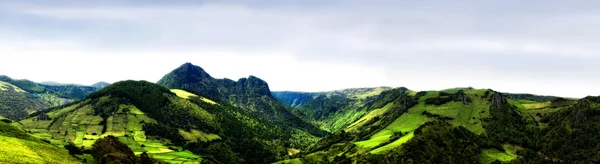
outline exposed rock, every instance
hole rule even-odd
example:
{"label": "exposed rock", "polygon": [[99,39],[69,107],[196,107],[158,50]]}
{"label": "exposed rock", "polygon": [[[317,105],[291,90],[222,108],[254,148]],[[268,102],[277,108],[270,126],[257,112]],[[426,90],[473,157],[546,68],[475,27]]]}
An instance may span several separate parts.
{"label": "exposed rock", "polygon": [[586,110],[590,108],[590,105],[586,98],[579,100],[578,103],[574,105],[574,110],[576,110],[573,126],[577,126],[581,125],[585,122],[586,118],[585,111]]}
{"label": "exposed rock", "polygon": [[501,93],[497,92],[494,92],[490,99],[490,106],[494,106],[498,108],[501,108],[509,105],[508,102],[508,101],[505,96]]}

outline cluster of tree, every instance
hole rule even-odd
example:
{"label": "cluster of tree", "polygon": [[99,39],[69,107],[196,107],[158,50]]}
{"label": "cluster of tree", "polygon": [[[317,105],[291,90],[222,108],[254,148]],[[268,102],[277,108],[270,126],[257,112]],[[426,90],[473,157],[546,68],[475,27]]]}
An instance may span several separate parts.
{"label": "cluster of tree", "polygon": [[545,102],[552,101],[559,98],[561,97],[549,96],[544,96],[529,94],[520,94],[506,93],[502,93],[508,98],[518,100],[527,100],[539,102]]}
{"label": "cluster of tree", "polygon": [[457,93],[451,94],[445,92],[441,92],[440,91],[439,96],[426,99],[424,104],[439,105],[437,106],[445,104],[451,101],[461,102],[466,105],[468,105],[471,101],[471,99],[465,94],[463,90],[459,90]]}
{"label": "cluster of tree", "polygon": [[564,162],[573,163],[600,163],[600,155],[597,153],[600,152],[600,131],[597,129],[600,129],[600,97],[587,97],[580,100],[574,105],[568,108],[548,115],[543,118],[542,121],[548,124],[548,128],[544,129],[542,133],[540,146],[539,146],[542,153],[549,158],[554,158]]}
{"label": "cluster of tree", "polygon": [[148,164],[163,163],[152,158],[145,152],[139,156],[135,156],[134,152],[125,144],[119,141],[117,137],[111,136],[106,137],[98,140],[93,146],[91,150],[87,150],[82,147],[78,147],[72,143],[64,146],[69,152],[72,156],[77,157],[76,155],[91,154],[96,162],[100,164]]}
{"label": "cluster of tree", "polygon": [[490,112],[490,117],[482,119],[483,121],[483,126],[486,130],[486,133],[491,140],[500,143],[505,143],[516,144],[525,147],[534,149],[538,147],[537,142],[540,132],[536,122],[528,113],[522,113],[515,107],[509,104],[503,94],[499,93],[495,93],[488,99],[491,103],[489,110]]}
{"label": "cluster of tree", "polygon": [[449,121],[454,119],[455,118],[444,116],[443,116],[436,114],[431,113],[428,111],[424,111],[423,110],[422,115],[424,115],[428,117],[433,118],[444,121]]}
{"label": "cluster of tree", "polygon": [[97,88],[88,86],[65,85],[64,85],[40,85],[55,92],[61,95],[61,97],[78,100],[80,100],[84,99],[90,94],[97,91]]}

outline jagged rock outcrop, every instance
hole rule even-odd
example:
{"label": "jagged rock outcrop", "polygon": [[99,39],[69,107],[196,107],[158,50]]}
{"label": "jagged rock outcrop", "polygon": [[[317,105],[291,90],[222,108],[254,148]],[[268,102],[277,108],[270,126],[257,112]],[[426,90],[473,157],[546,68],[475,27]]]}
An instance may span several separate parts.
{"label": "jagged rock outcrop", "polygon": [[587,110],[591,108],[589,102],[587,102],[587,98],[585,98],[578,101],[577,104],[575,104],[573,109],[576,110],[575,117],[573,121],[573,126],[577,126],[581,125],[585,122],[586,118],[585,110]]}
{"label": "jagged rock outcrop", "polygon": [[509,105],[508,102],[507,98],[501,93],[497,92],[494,92],[490,98],[490,106],[500,108],[504,107]]}

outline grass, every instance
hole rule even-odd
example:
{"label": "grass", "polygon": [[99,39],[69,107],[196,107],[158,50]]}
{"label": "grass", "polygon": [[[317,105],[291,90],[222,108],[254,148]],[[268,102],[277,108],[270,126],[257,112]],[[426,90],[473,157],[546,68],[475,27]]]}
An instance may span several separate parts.
{"label": "grass", "polygon": [[200,163],[202,159],[201,158],[200,156],[196,155],[191,152],[187,150],[185,151],[174,152],[166,153],[154,154],[150,154],[153,158],[161,160],[166,162],[173,163],[191,163],[189,164],[196,163]]}
{"label": "grass", "polygon": [[221,137],[215,134],[208,134],[204,132],[197,130],[186,131],[182,129],[179,129],[179,133],[187,140],[191,142],[201,141],[206,142],[221,139]]}
{"label": "grass", "polygon": [[2,91],[6,91],[10,88],[11,88],[15,91],[20,93],[25,92],[24,90],[16,86],[6,82],[2,81],[0,81],[0,90]]}
{"label": "grass", "polygon": [[522,149],[511,145],[506,144],[504,145],[503,146],[504,150],[502,151],[495,149],[486,149],[482,151],[481,157],[482,163],[487,164],[491,163],[497,160],[503,162],[509,162],[518,158],[519,156],[516,154],[517,150]]}
{"label": "grass", "polygon": [[374,118],[381,115],[391,108],[393,105],[393,103],[390,103],[385,106],[381,108],[372,110],[372,111],[347,127],[345,130],[348,131],[356,131],[358,127],[360,127],[364,125],[365,123]]}
{"label": "grass", "polygon": [[[120,141],[126,144],[138,155],[146,151],[149,155],[166,162],[177,163],[200,163],[201,157],[193,154],[189,151],[182,151],[182,147],[168,146],[171,142],[167,140],[160,141],[147,138],[142,126],[146,123],[159,123],[151,118],[135,106],[124,104],[119,105],[119,109],[106,119],[106,133],[101,133],[104,128],[103,119],[95,114],[95,109],[91,106],[91,102],[85,101],[64,108],[51,111],[48,115],[53,119],[49,121],[34,121],[35,117],[23,120],[19,122],[23,128],[32,133],[36,137],[49,139],[57,150],[66,151],[62,147],[70,141],[75,143],[78,146],[83,146],[88,149],[99,139],[106,136],[111,135],[118,137]],[[213,124],[217,124],[212,114],[186,100],[173,97],[175,103],[182,105],[194,110],[191,114],[204,119],[203,121]],[[210,141],[222,138],[215,134],[209,134],[196,130],[182,133],[185,138],[194,141]],[[30,163],[70,163],[68,162],[39,162],[33,161]],[[34,155],[23,153],[20,154],[32,156],[35,159]],[[40,142],[42,142],[33,137],[30,139]],[[102,97],[101,99],[109,100],[109,97]]]}
{"label": "grass", "polygon": [[[433,105],[428,105],[424,103],[426,99],[438,96],[440,92],[434,91],[430,91],[419,99],[419,103],[410,109],[385,128],[372,136],[367,140],[355,142],[356,145],[364,150],[376,149],[369,152],[376,155],[400,146],[414,137],[413,132],[422,125],[435,119],[423,115],[424,110],[425,111],[443,116],[449,117],[454,119],[447,121],[455,126],[462,126],[477,134],[481,134],[486,133],[480,122],[480,119],[489,116],[489,104],[487,100],[480,97],[488,90],[468,90],[464,92],[470,97],[472,101],[469,105],[465,105],[460,102],[450,102],[439,106]],[[383,108],[374,110],[350,126],[349,130],[354,130],[354,127],[361,126],[361,123],[366,122],[370,119],[384,112],[394,104],[388,104]],[[389,140],[392,135],[398,132],[402,132],[406,135],[395,141],[391,142]],[[450,92],[458,92],[459,87],[454,89],[444,90]],[[390,142],[390,143],[378,148],[375,148],[385,142]]]}
{"label": "grass", "polygon": [[15,138],[0,136],[0,163],[54,163],[58,164],[67,163],[80,163],[78,160],[72,157],[66,152],[52,145],[40,142],[26,140]]}
{"label": "grass", "polygon": [[192,93],[188,92],[184,90],[176,89],[171,89],[171,92],[175,93],[177,96],[185,99],[189,99],[191,96],[192,98],[196,97],[203,101],[207,103],[213,104],[213,105],[217,104],[217,103],[209,99],[203,97],[199,97],[199,96]]}
{"label": "grass", "polygon": [[299,158],[294,158],[296,159],[291,159],[277,162],[273,163],[275,164],[303,164],[303,161]]}
{"label": "grass", "polygon": [[77,160],[61,149],[50,144],[48,144],[36,138],[13,126],[0,122],[0,163],[78,163]]}
{"label": "grass", "polygon": [[407,142],[414,137],[414,132],[411,132],[404,136],[403,136],[397,140],[391,143],[376,149],[371,151],[370,153],[375,154],[381,154],[381,153],[394,148],[400,146],[405,143]]}
{"label": "grass", "polygon": [[529,109],[527,110],[535,109],[539,109],[546,108],[550,106],[551,106],[551,102],[542,102],[538,103],[534,103],[522,104],[524,108]]}

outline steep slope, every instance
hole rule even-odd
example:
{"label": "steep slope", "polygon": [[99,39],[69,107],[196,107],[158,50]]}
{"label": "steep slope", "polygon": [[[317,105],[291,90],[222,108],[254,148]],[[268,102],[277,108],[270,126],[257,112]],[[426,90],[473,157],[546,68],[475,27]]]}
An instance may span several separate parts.
{"label": "steep slope", "polygon": [[73,85],[53,84],[52,85],[40,84],[27,80],[16,80],[6,76],[0,76],[0,115],[15,119],[20,119],[26,117],[28,114],[45,109],[62,105],[75,101],[84,99],[88,95],[98,90],[97,88],[86,86]]}
{"label": "steep slope", "polygon": [[263,80],[253,76],[246,78],[242,78],[237,81],[226,79],[216,79],[212,77],[200,67],[190,63],[186,63],[164,76],[157,84],[172,89],[182,89],[203,97],[210,99],[222,104],[228,104],[253,114],[260,118],[264,118],[277,125],[289,132],[296,131],[300,131],[307,132],[311,135],[316,136],[324,136],[326,132],[309,123],[288,110],[286,106],[277,101],[271,94],[268,84]]}
{"label": "steep slope", "polygon": [[375,101],[382,92],[392,89],[387,87],[380,87],[378,88],[364,88],[348,89],[336,91],[311,93],[301,92],[273,92],[273,96],[279,101],[293,108],[293,111],[305,116],[315,121],[322,128],[332,132],[338,131],[357,120],[368,112],[365,107],[365,105]]}
{"label": "steep slope", "polygon": [[19,119],[25,117],[31,113],[54,106],[65,104],[72,101],[72,100],[66,98],[62,98],[59,94],[34,83],[29,81],[21,81],[13,80],[5,76],[0,76],[0,115],[13,119]]}
{"label": "steep slope", "polygon": [[80,100],[84,99],[90,94],[97,91],[99,89],[94,87],[88,86],[82,86],[74,85],[70,84],[72,85],[42,85],[42,86],[55,92],[66,98],[76,100]]}
{"label": "steep slope", "polygon": [[82,163],[71,156],[67,152],[34,137],[29,135],[23,131],[16,128],[3,122],[0,122],[0,163],[49,163],[53,164]]}
{"label": "steep slope", "polygon": [[146,152],[155,158],[170,162],[196,162],[233,163],[267,163],[275,161],[287,153],[287,149],[302,144],[307,141],[293,139],[295,135],[303,135],[298,138],[309,139],[308,134],[298,130],[290,131],[252,114],[247,111],[181,90],[170,90],[152,83],[141,81],[124,81],[118,82],[90,95],[87,99],[77,103],[34,114],[31,118],[19,122],[21,127],[39,137],[48,139],[58,145],[63,145],[69,142],[88,148],[99,139],[110,135],[118,137],[120,141],[126,144],[137,154]]}
{"label": "steep slope", "polygon": [[519,101],[508,99],[501,93],[490,90],[481,90],[466,88],[440,91],[414,92],[401,88],[382,92],[374,102],[367,105],[369,113],[342,130],[321,140],[311,147],[310,151],[304,153],[293,160],[311,163],[344,163],[348,162],[367,163],[387,163],[391,162],[400,163],[489,163],[497,160],[506,162],[524,158],[515,152],[526,150],[537,150],[537,139],[540,134],[538,123],[534,118]]}

